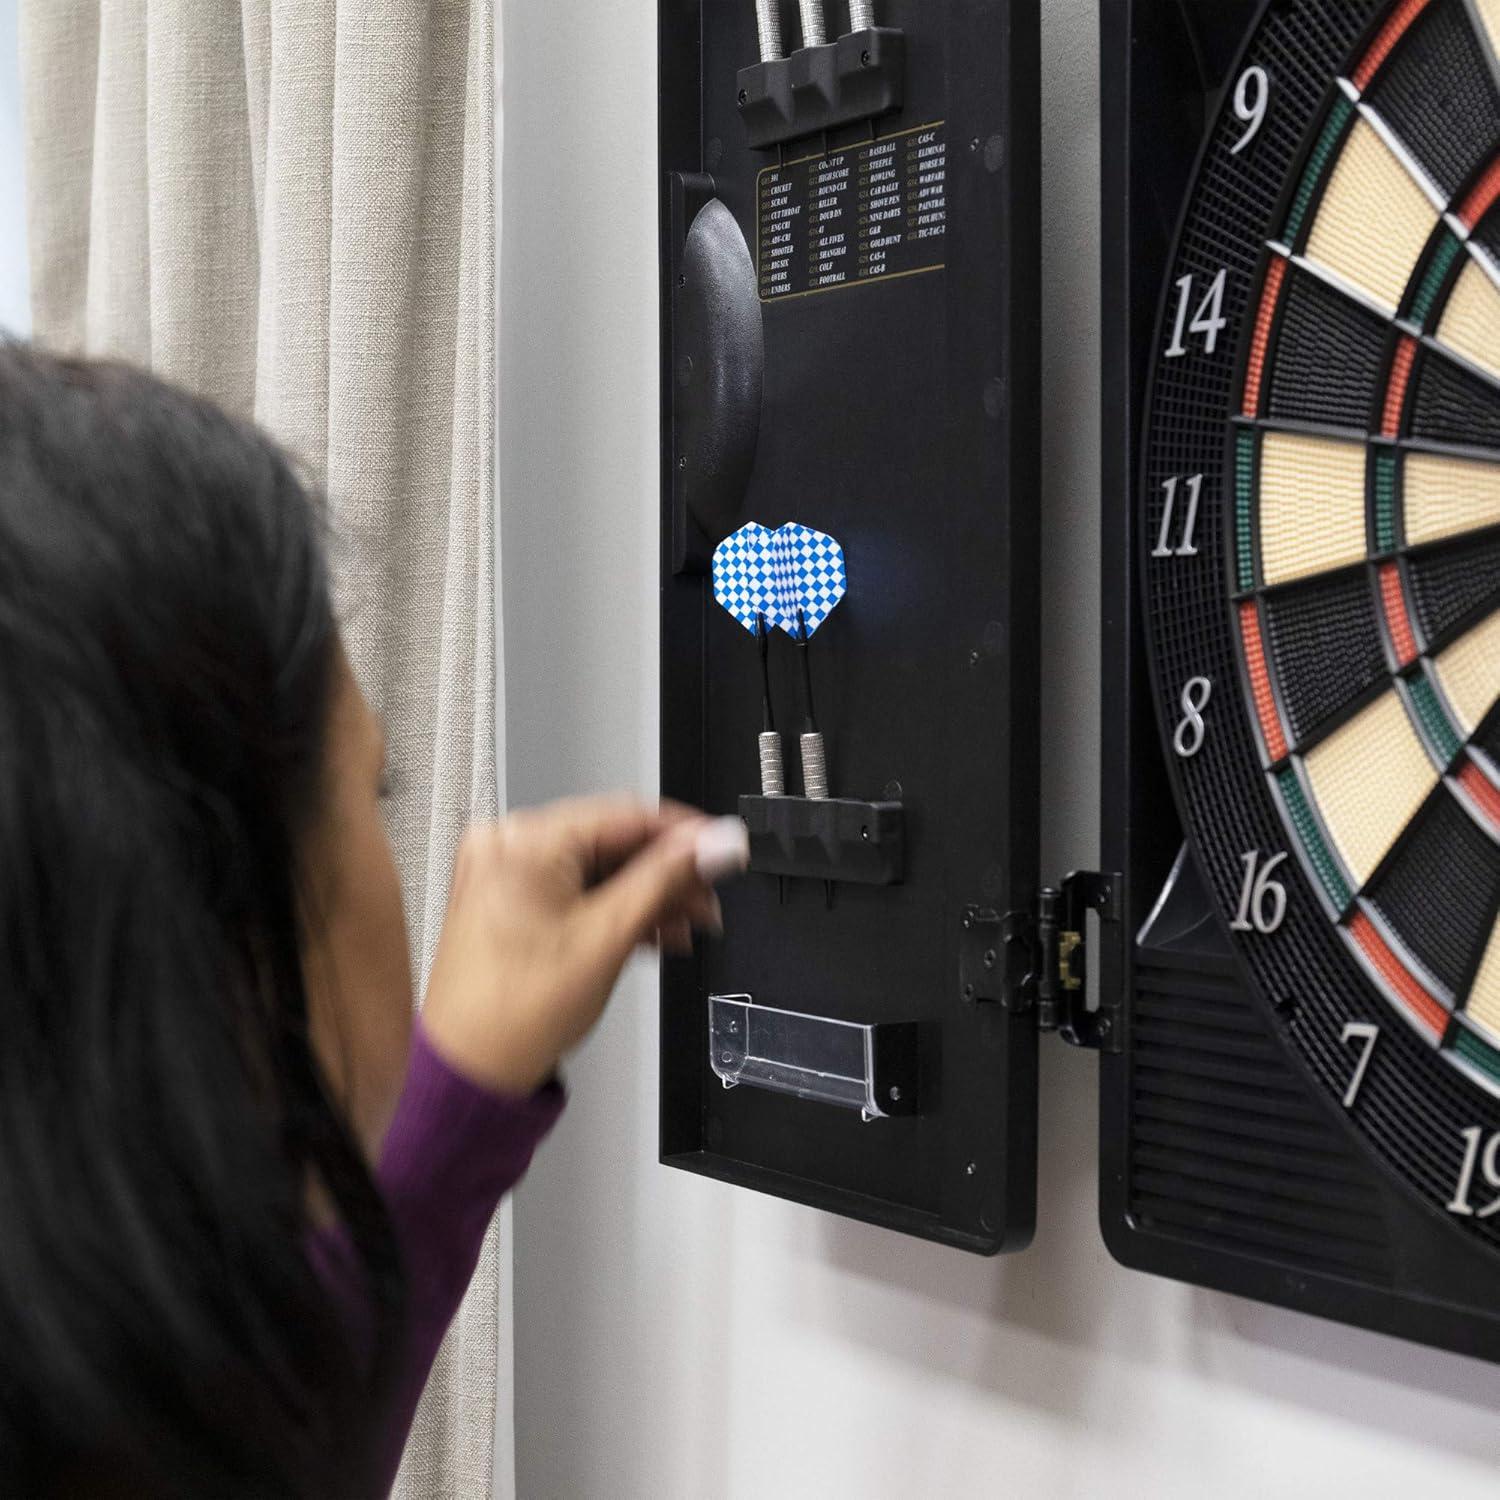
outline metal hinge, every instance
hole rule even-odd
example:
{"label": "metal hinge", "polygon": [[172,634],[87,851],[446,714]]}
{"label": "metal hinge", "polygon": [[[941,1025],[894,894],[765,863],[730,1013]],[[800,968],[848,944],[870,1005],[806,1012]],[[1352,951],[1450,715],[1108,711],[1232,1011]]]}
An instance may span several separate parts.
{"label": "metal hinge", "polygon": [[959,975],[960,999],[966,1003],[992,1002],[1014,1011],[1030,1010],[1035,1001],[1034,969],[1036,960],[1035,923],[1030,913],[1014,912],[1001,913],[991,908],[971,904],[962,911]]}
{"label": "metal hinge", "polygon": [[1001,912],[972,903],[962,910],[959,975],[960,997],[964,1003],[990,1002],[1014,1012],[1036,1011],[1039,1030],[1056,1032],[1070,1044],[1111,1052],[1120,1050],[1118,1003],[1102,995],[1097,1010],[1087,1007],[1088,942],[1086,916],[1090,909],[1100,916],[1099,942],[1118,944],[1120,935],[1119,876],[1113,873],[1077,870],[1056,887],[1040,891],[1036,912]]}
{"label": "metal hinge", "polygon": [[1075,871],[1056,888],[1044,888],[1039,895],[1037,923],[1037,1002],[1039,1030],[1054,1031],[1072,1045],[1117,1053],[1121,1046],[1118,1000],[1101,991],[1096,1009],[1088,1007],[1087,974],[1089,955],[1086,916],[1091,909],[1099,915],[1099,943],[1119,945],[1121,929],[1119,892],[1121,877],[1115,872]]}

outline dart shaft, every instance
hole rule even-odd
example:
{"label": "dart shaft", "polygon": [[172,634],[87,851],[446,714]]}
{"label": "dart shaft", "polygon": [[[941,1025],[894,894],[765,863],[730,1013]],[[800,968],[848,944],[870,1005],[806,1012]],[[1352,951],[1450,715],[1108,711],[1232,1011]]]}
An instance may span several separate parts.
{"label": "dart shaft", "polygon": [[801,662],[805,722],[804,727],[807,732],[816,731],[816,720],[810,664],[809,642],[805,633],[797,646]]}
{"label": "dart shaft", "polygon": [[774,713],[771,689],[769,657],[770,632],[763,617],[758,617],[758,635],[762,681],[763,705],[763,730],[769,732],[775,729]]}

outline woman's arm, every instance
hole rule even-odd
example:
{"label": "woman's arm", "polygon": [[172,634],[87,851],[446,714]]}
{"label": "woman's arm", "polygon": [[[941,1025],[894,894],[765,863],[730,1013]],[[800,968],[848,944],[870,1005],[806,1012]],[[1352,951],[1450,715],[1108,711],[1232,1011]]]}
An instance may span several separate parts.
{"label": "woman's arm", "polygon": [[711,820],[677,807],[651,811],[631,802],[596,800],[558,804],[470,832],[460,853],[421,1021],[415,1030],[407,1081],[376,1172],[402,1251],[407,1300],[406,1339],[378,1461],[385,1484],[393,1478],[429,1368],[474,1271],[486,1231],[501,1197],[518,1181],[564,1104],[555,1069],[598,1020],[627,958],[644,943],[690,948],[692,927],[718,928],[721,920],[713,883],[745,868],[749,851],[739,819]]}
{"label": "woman's arm", "polygon": [[525,1173],[535,1149],[555,1123],[564,1105],[564,1092],[556,1080],[527,1096],[493,1092],[466,1079],[436,1053],[419,1021],[415,1031],[408,1077],[376,1174],[398,1238],[406,1287],[405,1337],[376,1469],[383,1485],[391,1484],[434,1358],[474,1272],[484,1238],[500,1200]]}

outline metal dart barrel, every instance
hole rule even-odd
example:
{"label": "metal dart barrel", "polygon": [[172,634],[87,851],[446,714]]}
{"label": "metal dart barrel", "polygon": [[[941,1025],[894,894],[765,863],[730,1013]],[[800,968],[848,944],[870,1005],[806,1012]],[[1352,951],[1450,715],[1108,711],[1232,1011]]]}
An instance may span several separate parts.
{"label": "metal dart barrel", "polygon": [[822,0],[800,0],[800,7],[802,31],[802,44],[806,47],[822,46],[828,42]]}
{"label": "metal dart barrel", "polygon": [[825,746],[822,732],[810,731],[800,735],[800,741],[804,790],[804,796],[811,800],[827,800],[830,794],[828,781]]}
{"label": "metal dart barrel", "polygon": [[756,10],[760,52],[762,63],[781,59],[785,55],[782,37],[779,5],[778,0],[756,0]]}
{"label": "metal dart barrel", "polygon": [[875,26],[874,0],[850,0],[850,15],[851,31],[869,30]]}
{"label": "metal dart barrel", "polygon": [[761,733],[758,738],[761,790],[763,797],[780,797],[785,795],[785,781],[781,735],[773,729]]}

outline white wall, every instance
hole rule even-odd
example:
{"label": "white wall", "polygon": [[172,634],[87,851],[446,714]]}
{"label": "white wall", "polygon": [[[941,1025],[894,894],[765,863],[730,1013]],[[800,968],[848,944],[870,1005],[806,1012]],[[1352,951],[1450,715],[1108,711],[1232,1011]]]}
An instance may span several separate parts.
{"label": "white wall", "polygon": [[[518,1489],[523,1500],[745,1500],[768,1496],[921,1500],[948,1495],[1243,1500],[1305,1495],[1492,1500],[1500,1472],[1500,1369],[1120,1270],[1104,1254],[1095,1223],[1094,1061],[1057,1045],[1044,1046],[1040,1234],[1026,1256],[986,1263],[656,1166],[656,1017],[653,973],[640,967],[571,1073],[573,1105],[517,1198]],[[656,402],[654,5],[648,0],[507,0],[503,470],[510,792],[517,803],[612,784],[655,786]],[[1048,550],[1048,642],[1079,661],[1094,659],[1098,622],[1088,582],[1097,568],[1097,51],[1092,0],[1045,0],[1047,444],[1048,524],[1070,544]],[[1049,675],[1046,869],[1089,862],[1094,849],[1096,682],[1086,672],[1069,682]]]}
{"label": "white wall", "polygon": [[27,334],[30,324],[23,188],[19,68],[17,52],[17,0],[0,0],[0,333]]}

